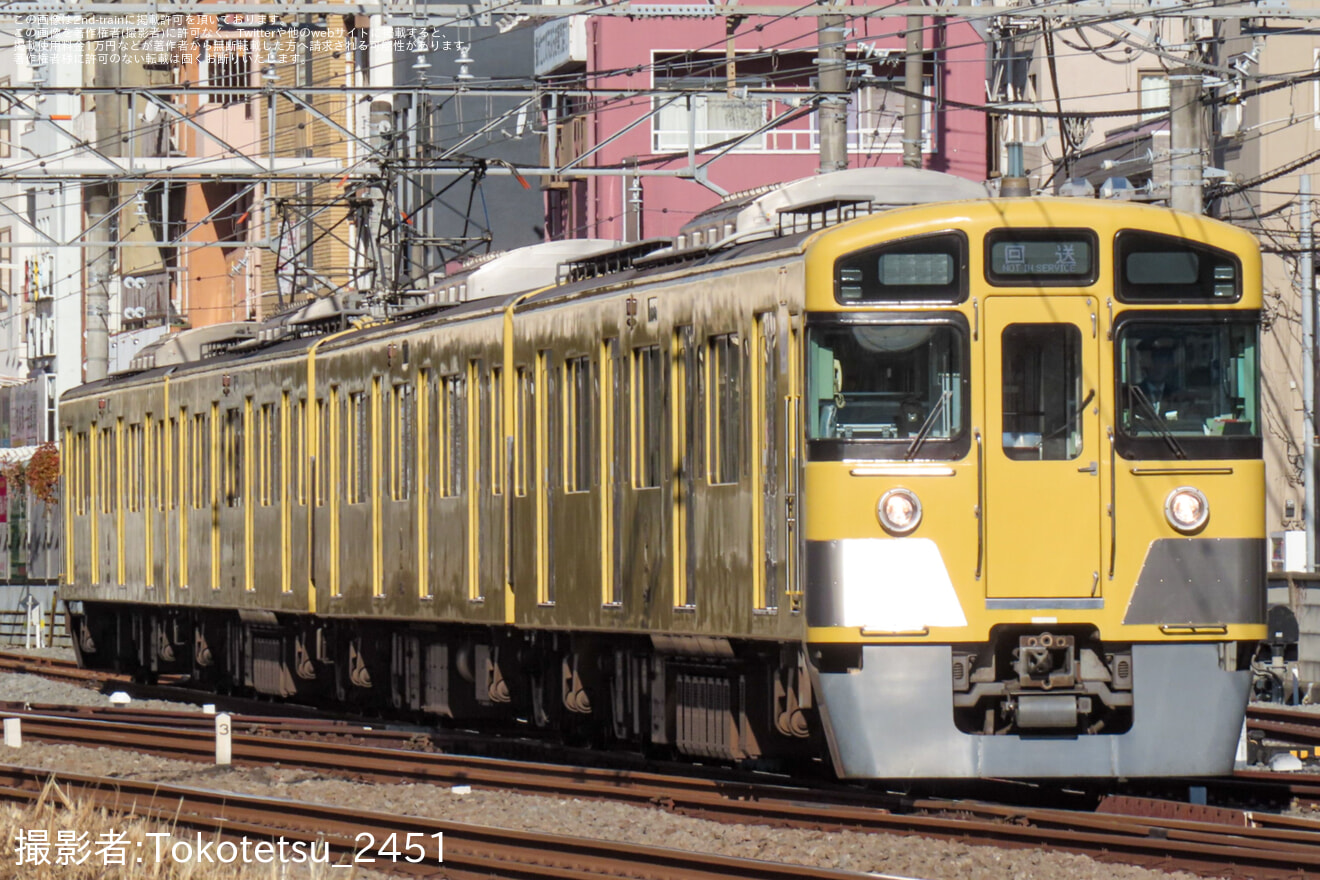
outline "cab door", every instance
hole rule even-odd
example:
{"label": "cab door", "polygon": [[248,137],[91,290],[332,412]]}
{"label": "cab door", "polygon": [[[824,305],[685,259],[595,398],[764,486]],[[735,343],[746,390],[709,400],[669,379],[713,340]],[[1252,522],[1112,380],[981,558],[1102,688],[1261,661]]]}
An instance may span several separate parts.
{"label": "cab door", "polygon": [[1030,297],[998,296],[986,300],[986,447],[985,452],[986,598],[1010,608],[1013,599],[1099,599],[1101,584],[1101,462],[1099,352],[1094,299],[1081,297]]}

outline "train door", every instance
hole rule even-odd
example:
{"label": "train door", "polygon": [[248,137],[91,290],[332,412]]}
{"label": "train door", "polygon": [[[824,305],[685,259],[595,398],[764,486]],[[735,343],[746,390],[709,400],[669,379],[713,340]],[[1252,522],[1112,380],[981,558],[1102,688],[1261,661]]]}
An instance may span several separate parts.
{"label": "train door", "polygon": [[986,300],[986,446],[984,459],[986,542],[986,595],[991,602],[1044,597],[1082,600],[1100,597],[1101,506],[1099,396],[1099,357],[1094,300],[1077,297],[1036,298],[1001,296]]}

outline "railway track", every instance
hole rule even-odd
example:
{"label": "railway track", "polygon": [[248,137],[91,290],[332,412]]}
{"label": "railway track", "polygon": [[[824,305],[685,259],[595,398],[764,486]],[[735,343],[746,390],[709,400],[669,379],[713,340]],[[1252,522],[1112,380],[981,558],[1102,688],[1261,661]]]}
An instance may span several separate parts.
{"label": "railway track", "polygon": [[[382,734],[372,746],[349,741],[315,739],[328,731],[344,734],[346,725],[279,720],[276,735],[261,729],[258,720],[238,718],[233,745],[234,763],[262,766],[278,763],[366,781],[469,785],[535,794],[601,799],[659,806],[679,814],[712,820],[830,831],[845,829],[874,833],[911,834],[986,844],[1066,850],[1126,864],[1181,868],[1211,876],[1243,868],[1265,880],[1320,872],[1320,822],[1234,810],[1189,808],[1184,804],[1111,798],[1096,812],[1010,806],[965,800],[919,799],[867,792],[845,793],[667,775],[441,755],[380,745],[398,733],[363,731]],[[122,710],[104,710],[89,718],[85,709],[60,713],[22,712],[25,736],[43,740],[127,748],[191,760],[211,761],[213,754],[212,718],[194,715],[186,726],[167,728],[143,722],[156,715],[177,716],[189,714],[128,711],[131,721],[104,720]]]}
{"label": "railway track", "polygon": [[[272,840],[278,837],[311,845],[326,845],[337,862],[401,875],[434,876],[440,871],[453,880],[499,877],[551,880],[603,877],[643,880],[858,880],[876,875],[751,860],[592,839],[534,833],[308,803],[247,796],[181,786],[69,774],[12,766],[0,766],[0,800],[34,803],[48,784],[55,784],[63,794],[115,812],[137,816],[230,839]],[[416,842],[420,849],[387,858],[378,847],[364,848],[364,834],[375,843],[394,836]]]}

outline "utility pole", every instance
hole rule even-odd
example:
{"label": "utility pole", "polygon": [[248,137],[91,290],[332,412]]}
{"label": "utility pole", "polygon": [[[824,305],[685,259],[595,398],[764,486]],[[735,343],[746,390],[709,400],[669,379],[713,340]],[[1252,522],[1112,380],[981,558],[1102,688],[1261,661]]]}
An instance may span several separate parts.
{"label": "utility pole", "polygon": [[819,131],[820,173],[847,169],[847,122],[845,20],[843,15],[820,15],[818,35],[819,89],[823,96],[818,113]]}
{"label": "utility pole", "polygon": [[[109,371],[109,285],[114,269],[111,235],[112,219],[109,215],[115,208],[118,187],[115,183],[105,182],[88,187],[86,203],[86,235],[93,244],[89,249],[86,265],[87,285],[85,296],[85,381],[95,381],[106,377]],[[116,157],[121,155],[119,139],[114,134],[122,129],[123,117],[120,94],[102,92],[95,97],[94,117],[97,135],[97,149],[104,155]],[[93,85],[100,87],[118,87],[123,85],[121,68],[118,64],[99,63],[94,66]]]}
{"label": "utility pole", "polygon": [[1303,390],[1304,412],[1303,474],[1304,496],[1302,507],[1302,516],[1306,539],[1306,572],[1316,571],[1316,532],[1318,523],[1317,482],[1315,471],[1315,450],[1317,434],[1317,423],[1315,377],[1316,370],[1315,329],[1316,309],[1314,276],[1312,219],[1313,215],[1311,180],[1310,175],[1300,175],[1298,189],[1301,212],[1299,270],[1301,285],[1301,299],[1303,346]]}
{"label": "utility pole", "polygon": [[111,201],[108,184],[98,184],[88,188],[86,215],[90,241],[95,243],[89,250],[86,263],[87,283],[85,298],[85,381],[90,382],[105,378],[109,368],[108,315],[109,305],[108,284],[112,268],[109,236]]}
{"label": "utility pole", "polygon": [[1190,68],[1182,68],[1170,74],[1170,206],[1176,210],[1200,214],[1203,209],[1203,149],[1200,104],[1202,81],[1201,75]]}
{"label": "utility pole", "polygon": [[922,157],[923,81],[924,65],[922,16],[907,16],[906,21],[905,88],[904,109],[904,128],[902,142],[904,167],[922,168]]}

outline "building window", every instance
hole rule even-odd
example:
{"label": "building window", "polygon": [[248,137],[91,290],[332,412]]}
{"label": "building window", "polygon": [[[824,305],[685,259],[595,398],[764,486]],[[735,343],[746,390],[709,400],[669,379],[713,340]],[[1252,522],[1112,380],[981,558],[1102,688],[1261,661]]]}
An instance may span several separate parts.
{"label": "building window", "polygon": [[1167,74],[1162,71],[1140,71],[1138,75],[1139,81],[1139,106],[1141,110],[1140,118],[1143,122],[1169,113],[1170,97],[1170,87]]}
{"label": "building window", "polygon": [[[6,227],[0,230],[0,312],[5,311],[9,308],[12,296],[15,292],[13,284],[14,280],[13,262],[11,245],[12,239],[12,228]],[[6,136],[0,130],[0,139]]]}
{"label": "building window", "polygon": [[[699,149],[745,136],[761,127],[768,119],[768,103],[762,98],[727,94],[723,71],[707,76],[657,76],[654,81],[654,90],[692,92],[689,96],[663,96],[655,99],[658,110],[653,120],[653,148],[655,152],[671,152],[687,150],[692,129],[695,125],[695,147]],[[738,144],[734,149],[741,151],[759,151],[765,149],[765,135],[757,135]],[[764,81],[739,79],[738,86],[756,89],[765,87]]]}
{"label": "building window", "polygon": [[199,72],[203,103],[209,103],[221,106],[228,106],[246,101],[247,97],[244,93],[230,90],[249,87],[251,80],[249,40],[220,40],[203,42],[199,55]]}
{"label": "building window", "polygon": [[[12,128],[9,116],[12,112],[13,102],[6,96],[0,94],[0,158],[9,158],[13,157]],[[0,77],[0,89],[8,89],[11,84],[10,76]],[[11,289],[6,285],[5,289],[8,293]],[[8,263],[8,257],[4,260]]]}
{"label": "building window", "polygon": [[1313,81],[1313,125],[1316,130],[1320,130],[1320,47],[1313,50],[1314,54],[1313,59],[1313,74],[1317,76],[1317,79]]}
{"label": "building window", "polygon": [[[905,96],[895,89],[904,89],[904,76],[901,69],[890,75],[887,68],[882,68],[879,78],[853,92],[847,111],[847,152],[871,155],[902,153],[905,109]],[[934,152],[936,145],[934,135],[935,80],[933,75],[927,74],[922,78],[922,92],[926,99],[921,102],[921,133],[923,154]],[[819,114],[811,114],[812,139],[811,144],[813,150],[819,149]],[[817,80],[812,79],[812,87],[817,88]]]}

